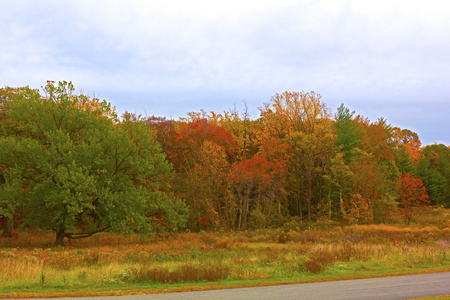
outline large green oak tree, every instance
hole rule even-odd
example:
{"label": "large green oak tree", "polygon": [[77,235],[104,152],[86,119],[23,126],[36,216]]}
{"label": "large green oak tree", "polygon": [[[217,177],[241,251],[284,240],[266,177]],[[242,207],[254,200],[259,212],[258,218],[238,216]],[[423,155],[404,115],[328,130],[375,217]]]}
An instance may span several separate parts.
{"label": "large green oak tree", "polygon": [[168,163],[151,127],[143,121],[132,121],[127,118],[119,120],[108,102],[81,95],[75,95],[73,85],[69,82],[61,82],[57,85],[49,81],[42,95],[36,90],[26,88],[18,93],[15,99],[6,103],[7,116],[17,129],[14,134],[3,135],[0,139],[0,174],[4,181],[0,186],[0,215],[10,217],[20,211],[23,216],[23,226],[56,231],[56,245],[63,245],[64,238],[73,239],[86,237],[105,230],[151,232],[159,228],[166,230],[177,230],[185,225],[187,208],[184,203],[174,198],[170,191],[169,183],[173,175],[172,166]]}

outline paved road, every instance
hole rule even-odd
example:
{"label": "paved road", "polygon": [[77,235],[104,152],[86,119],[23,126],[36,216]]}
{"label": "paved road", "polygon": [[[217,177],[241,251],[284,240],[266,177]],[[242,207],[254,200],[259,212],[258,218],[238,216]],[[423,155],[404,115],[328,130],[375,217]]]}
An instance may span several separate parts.
{"label": "paved road", "polygon": [[390,299],[397,299],[414,298],[430,296],[450,295],[450,272],[430,274],[402,276],[368,279],[300,284],[265,287],[245,288],[182,293],[125,296],[72,298],[69,299],[96,300],[147,300],[160,299],[164,300],[181,299],[194,299],[196,300],[211,299],[307,299],[311,300],[318,299],[381,299],[385,300]]}

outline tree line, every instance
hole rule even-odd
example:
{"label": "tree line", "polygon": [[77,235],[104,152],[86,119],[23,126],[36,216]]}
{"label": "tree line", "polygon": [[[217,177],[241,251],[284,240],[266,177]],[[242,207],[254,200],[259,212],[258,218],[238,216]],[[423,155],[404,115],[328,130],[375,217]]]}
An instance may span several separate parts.
{"label": "tree line", "polygon": [[373,223],[392,222],[400,216],[409,224],[415,206],[430,204],[450,207],[450,147],[440,144],[423,147],[417,134],[407,129],[394,128],[381,118],[374,122],[341,105],[333,115],[317,92],[286,92],[274,95],[269,102],[260,108],[260,117],[252,120],[247,112],[230,111],[221,113],[200,111],[188,113],[187,117],[175,120],[154,116],[143,116],[128,112],[119,117],[109,103],[80,94],[76,96],[71,82],[48,82],[42,92],[27,87],[0,89],[0,215],[3,219],[4,234],[9,234],[14,219],[24,227],[56,231],[56,244],[62,244],[64,238],[83,238],[104,230],[127,232],[144,232],[211,229],[241,230],[280,226],[292,219],[308,222],[326,219],[347,223]]}

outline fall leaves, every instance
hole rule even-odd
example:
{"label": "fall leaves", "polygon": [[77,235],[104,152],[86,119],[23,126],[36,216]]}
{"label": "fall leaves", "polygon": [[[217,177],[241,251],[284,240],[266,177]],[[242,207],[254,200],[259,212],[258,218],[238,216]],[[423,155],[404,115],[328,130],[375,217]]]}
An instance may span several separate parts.
{"label": "fall leaves", "polygon": [[[325,218],[348,223],[373,223],[390,222],[401,216],[409,223],[414,207],[428,203],[450,206],[450,149],[442,144],[422,148],[418,135],[406,129],[393,128],[382,118],[373,122],[341,105],[334,116],[316,92],[286,92],[274,95],[268,103],[261,107],[259,119],[251,119],[246,110],[241,114],[236,111],[219,113],[201,111],[188,113],[188,117],[176,121],[157,116],[143,117],[129,112],[118,118],[110,104],[81,95],[73,96],[71,83],[64,82],[56,86],[50,84],[44,97],[25,88],[0,90],[0,122],[3,138],[25,136],[38,140],[44,140],[43,126],[49,126],[48,131],[65,132],[60,138],[69,140],[75,145],[85,143],[92,146],[79,149],[86,156],[98,148],[94,156],[98,162],[93,173],[109,189],[114,190],[110,176],[120,173],[129,178],[130,189],[150,189],[158,200],[147,204],[152,213],[142,217],[162,224],[173,217],[173,227],[183,227],[184,217],[175,217],[175,210],[186,211],[177,199],[181,199],[189,207],[187,226],[192,230],[212,228],[245,229],[278,226],[293,216],[307,222]],[[46,123],[32,123],[39,118],[24,115],[19,109],[9,111],[17,95],[34,108],[24,113],[54,116],[57,112],[65,122],[58,122],[55,118],[43,119]],[[0,166],[0,179],[5,178],[8,165],[6,159]],[[127,168],[122,167],[118,157],[123,156],[122,160],[128,160],[131,152],[134,156]],[[180,207],[163,209],[169,202]],[[90,139],[86,133],[88,129],[96,134]],[[24,91],[33,96],[24,100]],[[104,127],[103,133],[98,131],[99,124]],[[17,125],[24,117],[28,122]],[[148,176],[141,178],[144,170]],[[128,148],[120,152],[126,143]],[[108,161],[109,167],[102,165]]]}
{"label": "fall leaves", "polygon": [[404,173],[401,179],[399,192],[400,204],[402,209],[406,224],[410,224],[412,213],[412,209],[413,207],[427,204],[429,201],[429,197],[426,193],[426,190],[422,180],[419,178],[414,178],[412,173]]}
{"label": "fall leaves", "polygon": [[[187,118],[170,122],[171,133],[165,135],[164,143],[168,160],[173,164],[176,172],[174,186],[175,192],[191,207],[189,225],[192,229],[219,227],[233,229],[245,229],[280,225],[292,216],[311,221],[324,217],[350,223],[390,222],[401,214],[395,214],[399,205],[403,209],[400,190],[402,174],[414,169],[420,157],[420,142],[417,135],[407,130],[392,128],[382,117],[375,122],[354,113],[341,104],[334,118],[318,93],[310,92],[286,92],[274,95],[269,103],[260,108],[261,116],[255,120],[250,119],[246,111],[241,115],[235,111],[219,114],[212,112],[189,113]],[[161,134],[161,123],[155,122],[155,117],[151,117],[151,125]],[[409,202],[409,211],[418,202]]]}

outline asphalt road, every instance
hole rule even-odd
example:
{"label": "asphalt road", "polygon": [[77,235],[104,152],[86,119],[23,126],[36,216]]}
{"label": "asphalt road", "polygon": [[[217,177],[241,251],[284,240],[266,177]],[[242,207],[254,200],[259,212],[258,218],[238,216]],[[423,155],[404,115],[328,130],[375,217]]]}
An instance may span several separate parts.
{"label": "asphalt road", "polygon": [[450,272],[441,273],[401,276],[353,280],[314,283],[261,287],[218,290],[196,292],[142,295],[102,297],[70,298],[72,300],[76,299],[89,300],[120,300],[187,299],[193,299],[197,300],[208,299],[302,299],[376,299],[400,299],[424,297],[429,296],[450,295]]}

